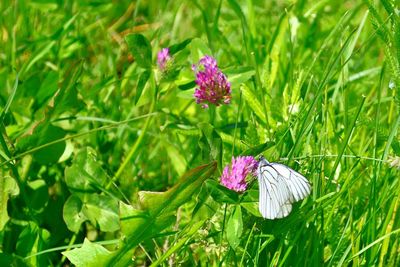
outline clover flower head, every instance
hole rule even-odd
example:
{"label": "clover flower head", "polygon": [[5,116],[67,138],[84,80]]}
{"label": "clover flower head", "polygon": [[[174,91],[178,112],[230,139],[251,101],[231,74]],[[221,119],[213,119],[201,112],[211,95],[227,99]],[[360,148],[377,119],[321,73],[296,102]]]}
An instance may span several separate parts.
{"label": "clover flower head", "polygon": [[249,175],[255,175],[256,169],[257,169],[258,161],[254,157],[250,156],[240,156],[236,158],[232,157],[231,168],[228,164],[224,169],[220,181],[222,185],[228,188],[237,192],[242,192],[246,190],[248,185],[245,178]]}
{"label": "clover flower head", "polygon": [[160,50],[157,55],[157,62],[159,69],[163,72],[167,70],[168,66],[170,63],[172,59],[169,53],[169,48],[164,48]]}
{"label": "clover flower head", "polygon": [[194,96],[196,99],[196,103],[201,104],[203,108],[207,108],[209,104],[213,104],[217,106],[224,104],[229,104],[231,99],[231,86],[226,77],[224,73],[218,68],[216,60],[210,56],[206,55],[198,61],[198,65],[194,64],[192,68],[195,73],[196,77],[195,81],[198,87],[195,90]]}

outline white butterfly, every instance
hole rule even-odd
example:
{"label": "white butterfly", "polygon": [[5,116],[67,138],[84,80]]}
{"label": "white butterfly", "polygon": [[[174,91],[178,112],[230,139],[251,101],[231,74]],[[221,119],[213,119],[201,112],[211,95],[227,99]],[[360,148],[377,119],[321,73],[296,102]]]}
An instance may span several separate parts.
{"label": "white butterfly", "polygon": [[311,190],[311,187],[308,181],[303,175],[282,164],[269,162],[263,157],[261,156],[257,170],[257,174],[259,183],[259,210],[263,217],[267,219],[273,219],[286,217],[292,211],[292,203],[303,199],[309,195]]}

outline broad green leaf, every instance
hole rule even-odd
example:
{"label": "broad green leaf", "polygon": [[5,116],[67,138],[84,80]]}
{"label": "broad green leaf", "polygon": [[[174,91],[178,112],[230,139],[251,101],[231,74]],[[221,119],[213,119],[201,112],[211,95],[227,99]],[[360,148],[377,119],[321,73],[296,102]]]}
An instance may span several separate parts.
{"label": "broad green leaf", "polygon": [[64,205],[64,211],[63,213],[64,219],[69,229],[74,232],[78,232],[83,221],[89,220],[94,226],[98,226],[101,231],[110,232],[115,231],[119,229],[118,202],[117,200],[107,195],[102,195],[95,193],[100,191],[108,181],[108,177],[97,160],[95,152],[90,148],[86,148],[78,153],[74,159],[73,164],[65,169],[65,180],[69,190],[73,193]]}
{"label": "broad green leaf", "polygon": [[[63,138],[67,134],[62,128],[46,123],[44,124],[40,124],[35,128],[33,129],[33,133],[23,137],[17,144],[17,148],[24,151],[38,146],[47,144],[53,141]],[[66,145],[65,140],[45,147],[34,152],[33,155],[34,159],[38,161],[41,164],[51,164],[56,163],[63,153]]]}
{"label": "broad green leaf", "polygon": [[67,251],[62,252],[63,255],[67,257],[69,261],[77,267],[95,267],[104,266],[104,261],[110,256],[114,254],[109,251],[102,246],[91,242],[85,238],[84,242],[82,247]]}
{"label": "broad green leaf", "polygon": [[[63,141],[46,147],[34,153],[33,155],[36,160],[42,164],[49,164],[57,162],[63,153],[67,144]],[[46,144],[53,141],[60,139],[64,137],[66,133],[62,128],[50,125],[46,129],[42,134],[39,140],[39,145]]]}
{"label": "broad green leaf", "polygon": [[82,223],[88,219],[94,226],[98,226],[102,232],[112,232],[117,230],[120,228],[118,210],[118,201],[108,196],[96,194],[87,194],[83,200],[73,194],[69,198],[64,205],[63,216],[68,228],[69,229],[74,232],[78,232]]}
{"label": "broad green leaf", "polygon": [[[213,174],[216,168],[215,162],[210,164],[201,166],[185,173],[177,184],[168,191],[158,194],[157,198],[159,201],[156,206],[150,199],[155,194],[147,193],[141,193],[140,199],[143,206],[148,208],[147,211],[150,216],[146,219],[140,217],[132,227],[126,237],[125,242],[121,248],[117,251],[115,255],[108,260],[107,266],[125,266],[130,264],[130,259],[126,255],[136,247],[139,243],[152,237],[156,232],[159,233],[165,229],[173,221],[167,219],[172,212],[176,212],[177,208],[191,199],[195,193],[199,191],[203,182]],[[130,211],[135,213],[132,209]]]}
{"label": "broad green leaf", "polygon": [[4,228],[5,224],[8,222],[9,218],[7,208],[7,204],[10,196],[15,196],[19,194],[19,188],[16,182],[13,178],[9,176],[4,176],[5,173],[2,168],[0,171],[1,176],[0,179],[0,191],[1,189],[0,196],[0,230],[1,232]]}
{"label": "broad green leaf", "polygon": [[130,34],[125,37],[125,39],[128,45],[128,47],[130,51],[134,57],[137,64],[137,65],[146,69],[150,69],[152,65],[152,50],[150,42],[141,34]]}
{"label": "broad green leaf", "polygon": [[82,212],[82,202],[79,197],[75,195],[71,195],[67,200],[64,205],[63,212],[63,218],[69,230],[76,233],[79,232],[82,223],[87,220],[87,218]]}
{"label": "broad green leaf", "polygon": [[81,194],[99,191],[98,188],[105,185],[108,181],[108,177],[104,170],[102,169],[101,165],[97,160],[96,154],[94,150],[88,147],[88,148],[81,150],[75,157],[71,166],[65,169],[65,180],[67,185],[71,192],[73,192]]}
{"label": "broad green leaf", "polygon": [[90,220],[92,224],[99,227],[101,231],[108,232],[112,232],[120,229],[119,223],[118,206],[118,201],[110,196],[95,194],[91,194],[86,197],[82,207],[82,213]]}
{"label": "broad green leaf", "polygon": [[236,205],[227,223],[226,227],[226,231],[227,239],[231,247],[234,249],[240,244],[240,240],[242,233],[243,229],[243,225],[241,207],[240,205]]}

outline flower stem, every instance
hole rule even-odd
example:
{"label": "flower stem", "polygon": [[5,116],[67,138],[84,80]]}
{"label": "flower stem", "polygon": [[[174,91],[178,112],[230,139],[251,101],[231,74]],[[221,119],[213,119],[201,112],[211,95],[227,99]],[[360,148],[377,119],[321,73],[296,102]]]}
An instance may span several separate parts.
{"label": "flower stem", "polygon": [[210,118],[209,121],[211,125],[214,125],[215,120],[216,108],[214,105],[210,105],[209,108],[209,114]]}

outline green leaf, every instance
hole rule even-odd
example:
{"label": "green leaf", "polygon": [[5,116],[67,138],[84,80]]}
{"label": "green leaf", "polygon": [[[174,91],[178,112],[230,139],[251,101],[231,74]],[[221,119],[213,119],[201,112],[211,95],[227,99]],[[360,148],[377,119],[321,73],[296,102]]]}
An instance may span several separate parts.
{"label": "green leaf", "polygon": [[243,228],[242,214],[241,210],[241,206],[237,205],[238,206],[235,206],[234,210],[229,219],[227,223],[226,229],[226,233],[228,242],[233,249],[235,249],[240,243],[240,238],[242,234]]}
{"label": "green leaf", "polygon": [[230,190],[223,186],[218,183],[217,181],[209,179],[205,183],[209,192],[209,193],[213,199],[217,202],[222,203],[229,203],[234,204],[239,202],[239,194],[231,190]]}
{"label": "green leaf", "polygon": [[66,168],[65,173],[65,180],[69,190],[73,193],[64,205],[63,216],[68,228],[74,232],[78,232],[82,223],[88,219],[94,226],[99,227],[101,231],[110,232],[119,230],[118,201],[110,196],[97,194],[105,185],[108,181],[108,177],[98,161],[94,150],[90,148],[86,148],[77,154],[73,162],[72,166]]}
{"label": "green leaf", "polygon": [[[22,151],[37,147],[65,137],[66,133],[62,128],[46,123],[44,124],[40,124],[33,130],[33,134],[28,135],[22,138],[17,144],[17,148]],[[66,145],[65,140],[45,147],[34,152],[33,155],[34,159],[38,161],[41,164],[51,164],[56,163],[63,153],[65,149]]]}
{"label": "green leaf", "polygon": [[[183,91],[189,90],[194,88],[195,86],[196,88],[196,83],[195,81],[191,81],[189,82],[184,84],[178,85],[178,88]],[[192,96],[193,98],[193,95]]]}
{"label": "green leaf", "polygon": [[142,225],[146,223],[149,218],[149,215],[147,211],[137,209],[129,205],[122,202],[119,202],[119,214],[121,231],[125,236],[130,234],[136,227],[137,224]]}
{"label": "green leaf", "polygon": [[250,213],[254,216],[258,217],[262,217],[259,211],[258,204],[259,206],[258,200],[259,202],[259,191],[254,189],[250,189],[245,192],[241,201],[240,205],[244,208]]}
{"label": "green leaf", "polygon": [[252,78],[255,74],[255,72],[254,68],[248,67],[242,67],[238,68],[235,68],[224,70],[224,72],[227,76],[229,81],[231,84],[232,88],[236,88],[240,86],[240,84],[241,84],[247,81]]}
{"label": "green leaf", "polygon": [[109,251],[102,246],[91,242],[85,238],[84,242],[82,247],[67,251],[62,252],[63,255],[67,257],[69,261],[77,267],[94,267],[103,266],[106,259],[111,255],[113,255],[113,253]]}
{"label": "green leaf", "polygon": [[87,220],[87,218],[82,212],[82,202],[79,197],[75,195],[71,195],[67,200],[64,205],[63,212],[63,218],[69,230],[76,233],[79,232],[81,224],[85,221]]}
{"label": "green leaf", "polygon": [[64,205],[63,216],[69,230],[74,232],[78,232],[82,223],[88,219],[94,226],[98,226],[102,232],[112,232],[120,229],[118,210],[118,201],[108,196],[96,194],[87,194],[84,199],[79,198],[77,195],[73,194],[68,199]]}
{"label": "green leaf", "polygon": [[192,39],[193,38],[190,38],[186,39],[180,43],[176,44],[173,45],[169,47],[169,51],[171,55],[173,55],[182,50],[189,44],[191,43]]}
{"label": "green leaf", "polygon": [[118,208],[118,201],[115,199],[108,196],[96,194],[91,194],[86,197],[82,207],[82,213],[90,220],[92,224],[96,226],[98,225],[101,231],[108,232],[112,232],[120,229],[119,221]]}
{"label": "green leaf", "polygon": [[[107,266],[125,266],[130,264],[130,258],[125,256],[140,243],[152,237],[157,233],[159,233],[172,223],[170,214],[176,212],[176,209],[191,199],[194,194],[199,191],[203,182],[213,174],[216,168],[215,162],[191,170],[185,173],[177,184],[169,190],[162,193],[154,194],[147,192],[140,192],[140,200],[149,217],[141,216],[145,213],[138,214],[134,209],[125,209],[134,214],[133,217],[135,223],[131,225],[130,231],[127,235],[125,243],[107,263]],[[153,199],[156,194],[157,202]]]}
{"label": "green leaf", "polygon": [[125,39],[128,45],[128,47],[132,55],[133,55],[138,66],[142,67],[146,69],[150,69],[152,65],[152,50],[150,42],[142,35],[140,34],[130,34],[125,37]]}
{"label": "green leaf", "polygon": [[19,194],[19,188],[16,182],[12,177],[8,176],[4,176],[4,172],[2,168],[0,171],[1,176],[0,179],[0,186],[1,190],[0,195],[0,230],[1,232],[4,228],[5,224],[8,222],[9,218],[7,208],[7,203],[9,199],[10,196],[15,196]]}
{"label": "green leaf", "polygon": [[[46,147],[38,151],[33,154],[34,158],[41,164],[49,164],[57,162],[63,153],[65,149],[66,145],[65,141],[63,141]],[[45,144],[65,137],[66,132],[62,128],[51,125],[50,124],[42,134],[39,140],[39,145]]]}
{"label": "green leaf", "polygon": [[76,156],[73,161],[72,166],[65,168],[65,180],[67,185],[71,192],[79,193],[82,194],[99,191],[98,189],[106,184],[108,180],[108,177],[97,160],[96,154],[94,150],[88,147],[88,148],[81,150]]}
{"label": "green leaf", "polygon": [[140,74],[138,82],[136,89],[135,100],[135,106],[139,100],[143,90],[150,76],[151,72],[147,70]]}

